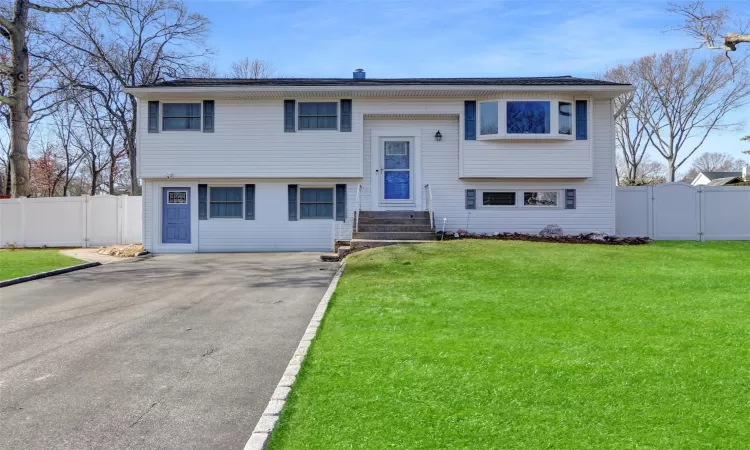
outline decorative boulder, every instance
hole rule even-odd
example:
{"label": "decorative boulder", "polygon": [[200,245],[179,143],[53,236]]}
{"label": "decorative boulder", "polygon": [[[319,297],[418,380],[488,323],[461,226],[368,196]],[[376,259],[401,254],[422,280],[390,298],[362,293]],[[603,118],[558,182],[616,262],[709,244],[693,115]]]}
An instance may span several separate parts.
{"label": "decorative boulder", "polygon": [[604,241],[607,239],[608,235],[604,233],[598,232],[593,232],[585,235],[583,236],[587,239],[595,241]]}
{"label": "decorative boulder", "polygon": [[554,224],[550,224],[545,227],[539,234],[540,236],[547,237],[562,237],[565,235],[563,229],[558,225]]}

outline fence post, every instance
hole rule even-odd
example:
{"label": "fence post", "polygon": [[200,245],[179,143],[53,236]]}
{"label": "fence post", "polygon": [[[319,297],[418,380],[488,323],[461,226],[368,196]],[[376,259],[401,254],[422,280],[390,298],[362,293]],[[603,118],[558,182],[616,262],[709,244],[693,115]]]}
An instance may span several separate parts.
{"label": "fence post", "polygon": [[649,184],[646,191],[647,197],[647,223],[648,235],[651,239],[655,239],[655,201],[654,186]]}
{"label": "fence post", "polygon": [[116,209],[117,218],[117,244],[120,245],[124,244],[123,239],[124,241],[125,224],[123,219],[126,215],[126,206],[127,202],[123,200],[123,196],[117,196],[116,199],[117,211]]}
{"label": "fence post", "polygon": [[20,233],[19,238],[20,242],[18,243],[21,248],[26,246],[25,238],[26,239],[25,230],[26,232],[26,208],[25,204],[26,198],[23,197],[19,198],[20,212]]}
{"label": "fence post", "polygon": [[697,207],[699,219],[698,222],[698,241],[700,242],[704,241],[703,236],[703,232],[705,228],[704,221],[704,215],[703,210],[704,212],[703,203],[704,199],[703,190],[703,186],[698,186],[696,191],[697,201]]}
{"label": "fence post", "polygon": [[88,195],[81,195],[82,223],[82,237],[81,248],[87,248],[88,240],[88,221],[89,217],[88,210]]}

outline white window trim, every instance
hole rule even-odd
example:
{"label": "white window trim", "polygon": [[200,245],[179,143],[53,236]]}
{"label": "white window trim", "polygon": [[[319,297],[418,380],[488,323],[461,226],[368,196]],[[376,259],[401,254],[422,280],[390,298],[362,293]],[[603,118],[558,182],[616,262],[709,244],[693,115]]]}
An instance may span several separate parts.
{"label": "white window trim", "polygon": [[[318,100],[310,100],[298,101],[296,102],[295,121],[295,128],[297,132],[326,132],[339,131],[340,125],[340,108],[340,100],[327,99],[325,100],[322,99]],[[300,118],[300,106],[304,103],[336,103],[336,128],[302,128],[299,126]]]}
{"label": "white window trim", "polygon": [[[170,102],[161,102],[159,109],[159,128],[160,132],[170,133],[175,132],[203,132],[203,102],[185,101],[183,102],[173,101]],[[199,129],[164,129],[164,105],[168,104],[195,104],[199,105]]]}
{"label": "white window trim", "polygon": [[[551,97],[529,98],[511,97],[513,98],[490,98],[477,101],[478,105],[477,109],[476,132],[477,140],[575,140],[576,133],[575,106],[575,101],[580,98],[574,97]],[[512,134],[507,132],[507,102],[527,102],[550,102],[550,133],[518,134]],[[498,102],[498,134],[481,134],[480,130],[481,126],[481,103]],[[572,131],[570,135],[559,133],[559,102],[568,103],[572,104]]]}
{"label": "white window trim", "polygon": [[[298,185],[297,190],[297,214],[298,220],[314,220],[318,221],[323,220],[335,221],[336,217],[336,213],[337,195],[335,186],[327,185]],[[315,217],[313,218],[309,217],[303,218],[301,214],[301,206],[302,202],[301,195],[301,189],[332,189],[333,209],[333,213],[331,218]]]}
{"label": "white window trim", "polygon": [[[172,205],[189,205],[190,203],[189,198],[188,191],[183,189],[171,189],[167,188],[167,204]],[[179,193],[177,192],[185,193],[186,201],[185,203],[173,203],[169,201],[169,193],[173,193],[171,192]]]}
{"label": "white window trim", "polygon": [[[520,191],[520,201],[517,195],[517,200],[523,208],[542,209],[559,209],[561,205],[561,190],[553,189],[525,189]],[[525,193],[533,193],[556,193],[556,205],[525,205]],[[564,196],[564,190],[562,190],[563,193],[562,196]]]}
{"label": "white window trim", "polygon": [[[208,219],[225,220],[244,220],[246,212],[245,213],[246,203],[245,194],[245,189],[244,185],[240,186],[236,185],[209,185],[207,195],[207,213]],[[211,214],[211,191],[214,187],[219,188],[240,188],[242,194],[241,207],[242,211],[240,216],[224,217],[213,217]]]}

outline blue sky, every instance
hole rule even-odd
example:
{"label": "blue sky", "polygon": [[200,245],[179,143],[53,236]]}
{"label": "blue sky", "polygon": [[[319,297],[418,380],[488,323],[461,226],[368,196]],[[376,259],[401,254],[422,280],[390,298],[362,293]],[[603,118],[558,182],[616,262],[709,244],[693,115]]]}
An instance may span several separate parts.
{"label": "blue sky", "polygon": [[[216,51],[215,64],[220,73],[226,72],[233,61],[245,56],[271,61],[281,75],[295,77],[350,77],[353,69],[360,67],[371,77],[529,76],[564,75],[595,77],[609,68],[648,54],[694,46],[694,41],[678,32],[668,30],[680,21],[665,11],[668,4],[657,1],[573,1],[527,0],[493,1],[480,0],[422,1],[367,0],[363,1],[263,0],[229,1],[188,1],[189,8],[208,17],[213,23],[211,35],[206,44]],[[739,131],[715,133],[700,151],[722,151],[741,157],[740,151],[750,147],[740,142],[739,137],[750,133],[746,124]],[[743,9],[746,16],[750,13],[750,1],[709,2]],[[750,106],[730,118],[735,121],[750,117]]]}

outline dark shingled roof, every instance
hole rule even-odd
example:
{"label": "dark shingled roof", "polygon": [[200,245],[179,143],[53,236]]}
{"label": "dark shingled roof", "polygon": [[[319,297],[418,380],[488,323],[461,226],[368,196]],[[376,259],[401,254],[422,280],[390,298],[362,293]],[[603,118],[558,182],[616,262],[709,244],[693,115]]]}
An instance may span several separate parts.
{"label": "dark shingled roof", "polygon": [[186,78],[141,85],[137,87],[206,87],[229,86],[390,86],[401,85],[410,86],[429,85],[492,86],[628,86],[628,84],[568,76],[555,76],[553,77],[482,78],[372,78],[364,79],[342,78],[277,78],[255,79],[215,78]]}
{"label": "dark shingled roof", "polygon": [[728,178],[741,177],[743,172],[738,171],[734,172],[699,172],[706,177],[711,181],[724,178]]}

